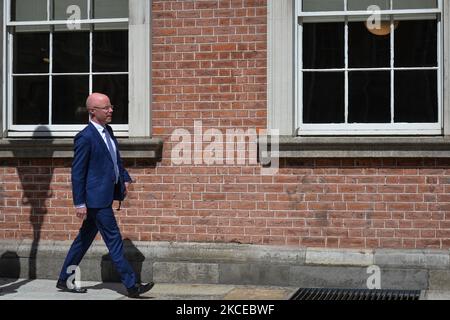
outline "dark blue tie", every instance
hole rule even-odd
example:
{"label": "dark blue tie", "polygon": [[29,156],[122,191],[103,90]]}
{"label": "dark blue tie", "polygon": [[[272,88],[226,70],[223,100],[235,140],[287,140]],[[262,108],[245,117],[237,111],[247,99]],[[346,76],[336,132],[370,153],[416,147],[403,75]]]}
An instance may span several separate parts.
{"label": "dark blue tie", "polygon": [[119,176],[119,171],[117,163],[117,156],[115,151],[114,153],[114,149],[111,142],[111,137],[107,129],[105,127],[103,130],[104,134],[105,133],[107,145],[112,158],[114,164],[115,176],[115,181],[117,184]]}

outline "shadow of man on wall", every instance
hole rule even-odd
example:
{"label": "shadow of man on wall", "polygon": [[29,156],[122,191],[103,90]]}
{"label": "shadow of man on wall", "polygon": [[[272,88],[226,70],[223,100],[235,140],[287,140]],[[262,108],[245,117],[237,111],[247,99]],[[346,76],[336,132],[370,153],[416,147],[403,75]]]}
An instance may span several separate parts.
{"label": "shadow of man on wall", "polygon": [[[102,255],[101,264],[101,277],[102,283],[86,288],[89,289],[106,289],[113,290],[121,294],[126,295],[125,289],[121,283],[120,276],[116,270],[112,262],[109,254]],[[133,243],[130,239],[126,238],[123,241],[124,250],[124,254],[136,274],[137,281],[140,282],[142,281],[142,274],[143,264],[145,257],[142,253]],[[149,299],[149,297],[139,297],[142,299]]]}
{"label": "shadow of man on wall", "polygon": [[[130,239],[126,238],[123,241],[124,251],[125,257],[129,262],[136,274],[137,280],[139,282],[141,282],[141,277],[142,267],[145,257],[142,253],[133,243]],[[102,282],[120,282],[120,277],[113,265],[109,254],[105,254],[107,255],[102,256],[101,265],[101,274]]]}
{"label": "shadow of man on wall", "polygon": [[[53,176],[54,169],[52,155],[50,149],[42,150],[45,154],[36,153],[35,157],[40,157],[47,158],[41,163],[34,163],[37,159],[20,159],[21,154],[17,154],[18,159],[17,172],[21,183],[22,191],[22,212],[25,213],[25,207],[29,207],[28,220],[32,229],[32,242],[28,259],[28,279],[35,279],[37,276],[37,254],[42,231],[42,226],[44,222],[45,216],[48,212],[47,205],[47,201],[53,197],[53,194],[50,187]],[[33,139],[45,139],[47,143],[52,144],[53,140],[49,133],[50,131],[48,127],[42,125],[37,127],[33,134]]]}

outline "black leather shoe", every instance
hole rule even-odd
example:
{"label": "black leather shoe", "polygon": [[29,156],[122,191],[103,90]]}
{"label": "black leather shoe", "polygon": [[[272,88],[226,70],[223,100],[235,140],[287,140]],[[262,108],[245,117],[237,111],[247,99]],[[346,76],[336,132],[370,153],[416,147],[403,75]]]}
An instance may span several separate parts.
{"label": "black leather shoe", "polygon": [[87,288],[75,287],[71,289],[68,287],[67,286],[66,281],[58,280],[56,287],[61,290],[66,292],[77,293],[85,293],[87,292]]}
{"label": "black leather shoe", "polygon": [[155,283],[151,282],[146,284],[142,283],[136,283],[134,287],[128,288],[127,287],[128,297],[134,298],[136,298],[140,295],[150,290],[155,285],[153,284]]}

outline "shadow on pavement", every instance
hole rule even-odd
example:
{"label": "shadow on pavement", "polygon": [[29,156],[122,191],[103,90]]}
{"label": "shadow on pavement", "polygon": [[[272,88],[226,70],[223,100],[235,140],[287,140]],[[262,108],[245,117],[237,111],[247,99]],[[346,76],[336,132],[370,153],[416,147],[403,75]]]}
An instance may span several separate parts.
{"label": "shadow on pavement", "polygon": [[[86,289],[91,290],[101,290],[105,289],[109,290],[114,291],[124,296],[128,295],[127,294],[126,290],[122,283],[112,282],[104,282],[93,286],[89,286],[85,287]],[[141,296],[135,299],[147,300],[150,299],[154,299],[154,297],[145,296]]]}
{"label": "shadow on pavement", "polygon": [[32,280],[24,280],[17,282],[20,277],[21,270],[19,257],[16,252],[10,251],[5,251],[0,257],[0,277],[3,277],[0,281],[0,296],[10,294],[17,293],[17,289],[24,285]]}
{"label": "shadow on pavement", "polygon": [[[19,282],[13,282],[18,280],[10,281],[7,278],[6,281],[8,281],[10,284],[6,286],[3,286],[4,285],[4,281],[1,281],[0,284],[2,287],[0,287],[0,296],[17,293],[19,288],[24,285],[34,280],[32,279],[26,279]],[[4,280],[5,280],[5,279],[1,279]]]}

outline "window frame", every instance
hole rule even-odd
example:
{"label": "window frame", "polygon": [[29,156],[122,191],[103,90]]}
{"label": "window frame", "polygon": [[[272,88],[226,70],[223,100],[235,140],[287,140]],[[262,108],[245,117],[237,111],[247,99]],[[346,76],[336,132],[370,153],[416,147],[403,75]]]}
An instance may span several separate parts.
{"label": "window frame", "polygon": [[[410,9],[405,10],[393,9],[380,11],[382,15],[391,15],[391,31],[390,42],[391,60],[389,68],[348,68],[348,27],[349,17],[356,16],[364,16],[369,17],[372,13],[365,11],[346,11],[348,0],[344,0],[345,11],[338,11],[302,12],[301,8],[302,0],[294,0],[294,43],[294,55],[295,81],[296,85],[294,89],[295,100],[294,115],[294,127],[296,135],[303,136],[350,135],[350,136],[367,135],[442,135],[444,127],[444,29],[444,8],[442,0],[438,0],[438,9]],[[394,123],[394,84],[393,79],[395,70],[437,70],[438,123]],[[392,15],[425,15],[428,14],[437,15],[437,67],[417,68],[399,68],[394,66],[394,33],[393,35],[394,25]],[[349,84],[349,72],[354,69],[361,70],[380,70],[391,71],[391,123],[347,123],[349,106],[348,100]],[[313,70],[317,72],[334,70],[345,73],[345,124],[303,124],[303,72]],[[302,27],[301,17],[330,18],[343,17],[345,21],[344,43],[345,64],[344,68],[323,70],[319,69],[302,69],[303,48]]]}
{"label": "window frame", "polygon": [[[116,132],[118,137],[140,138],[151,137],[151,22],[151,1],[145,0],[131,0],[129,4],[129,18],[113,18],[117,22],[128,22],[128,30],[129,36],[128,45],[129,49],[128,72],[128,88],[129,100],[127,125],[112,125]],[[3,105],[1,116],[2,129],[0,133],[0,137],[5,138],[26,137],[72,137],[86,125],[53,125],[49,128],[41,125],[41,131],[33,132],[33,130],[15,131],[11,128],[12,121],[11,114],[12,108],[11,101],[12,94],[9,82],[10,70],[12,63],[8,63],[7,55],[11,54],[12,46],[8,41],[9,35],[7,26],[11,25],[9,8],[10,0],[4,0],[0,3],[2,11],[3,67],[2,73],[3,77],[2,97]],[[80,23],[102,23],[111,22],[111,19],[85,19]],[[61,21],[50,21],[50,24],[67,24],[66,20]],[[25,24],[16,22],[12,24]]]}

